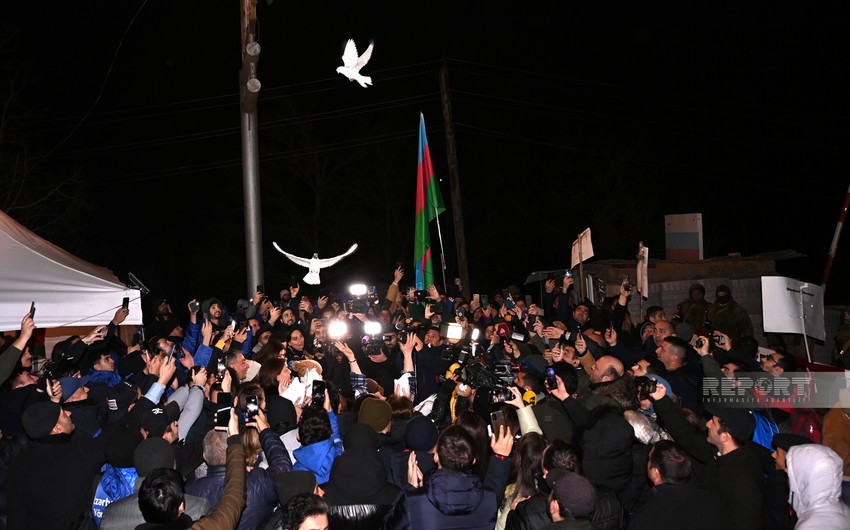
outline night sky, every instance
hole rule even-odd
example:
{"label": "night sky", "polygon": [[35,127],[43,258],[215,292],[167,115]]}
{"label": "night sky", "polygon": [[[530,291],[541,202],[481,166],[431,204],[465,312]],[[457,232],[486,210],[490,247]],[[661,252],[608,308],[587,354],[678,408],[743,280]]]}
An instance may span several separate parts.
{"label": "night sky", "polygon": [[[738,252],[745,256],[791,248],[809,257],[776,264],[781,274],[819,284],[849,181],[845,154],[850,141],[847,25],[850,6],[841,2],[813,5],[753,2],[725,5],[530,4],[524,13],[515,2],[290,2],[258,3],[261,90],[258,104],[265,282],[269,292],[306,273],[273,250],[272,240],[297,255],[335,256],[357,241],[359,251],[322,275],[323,288],[337,288],[355,280],[378,285],[389,283],[395,263],[402,262],[412,283],[414,208],[419,112],[425,115],[431,151],[446,203],[450,203],[447,156],[438,77],[441,66],[448,68],[472,292],[487,291],[522,282],[530,272],[567,266],[570,244],[584,228],[592,228],[596,259],[633,259],[640,240],[663,259],[665,214],[702,212],[706,258]],[[246,295],[238,84],[241,59],[238,2],[98,1],[52,5],[6,1],[0,10],[0,66],[18,92],[9,108],[2,170],[22,143],[37,161],[22,196],[13,202],[7,185],[0,189],[5,211],[67,251],[112,270],[123,280],[132,271],[156,294],[179,300],[217,296],[229,304]],[[372,38],[376,49],[364,72],[375,84],[366,90],[335,73],[345,42],[351,37],[362,51]],[[848,303],[848,236],[842,236],[826,297],[827,304]],[[457,275],[451,211],[440,217],[449,279]],[[39,207],[21,207],[40,197]]]}

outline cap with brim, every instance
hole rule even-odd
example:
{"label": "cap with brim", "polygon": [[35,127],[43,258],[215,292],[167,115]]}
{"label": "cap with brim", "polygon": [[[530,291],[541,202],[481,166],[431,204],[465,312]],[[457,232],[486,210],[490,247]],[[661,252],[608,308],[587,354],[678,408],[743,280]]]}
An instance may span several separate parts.
{"label": "cap with brim", "polygon": [[728,428],[733,436],[741,440],[747,441],[751,439],[755,430],[756,422],[752,411],[747,409],[739,408],[721,407],[714,405],[705,405],[706,412],[721,419]]}
{"label": "cap with brim", "polygon": [[171,423],[178,420],[180,416],[180,412],[179,405],[175,402],[170,402],[164,407],[155,407],[143,415],[141,424],[142,428],[149,432],[150,436],[155,437],[161,437],[166,431]]}
{"label": "cap with brim", "polygon": [[121,420],[127,414],[130,404],[136,400],[138,390],[138,386],[128,381],[122,381],[122,382],[108,389],[106,393],[107,419],[110,424]]}
{"label": "cap with brim", "polygon": [[79,388],[86,385],[90,379],[87,375],[82,377],[64,377],[59,380],[62,390],[62,398],[63,402],[70,398]]}
{"label": "cap with brim", "polygon": [[45,400],[33,404],[26,408],[22,415],[22,422],[24,430],[31,439],[36,440],[50,435],[57,423],[62,410],[60,405],[49,400]]}

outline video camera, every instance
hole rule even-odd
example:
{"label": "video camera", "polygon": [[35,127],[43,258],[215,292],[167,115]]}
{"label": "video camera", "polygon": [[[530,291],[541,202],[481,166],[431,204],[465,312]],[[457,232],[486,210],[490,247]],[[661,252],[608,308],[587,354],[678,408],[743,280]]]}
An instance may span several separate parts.
{"label": "video camera", "polygon": [[363,284],[354,284],[349,287],[349,297],[343,304],[344,311],[348,313],[363,314],[367,313],[370,308],[377,306],[380,303],[375,286],[367,286]]}
{"label": "video camera", "polygon": [[406,344],[407,338],[407,334],[413,331],[420,340],[424,341],[424,337],[427,331],[427,328],[411,318],[405,318],[407,319],[399,320],[394,326],[398,333],[398,342],[401,344]]}

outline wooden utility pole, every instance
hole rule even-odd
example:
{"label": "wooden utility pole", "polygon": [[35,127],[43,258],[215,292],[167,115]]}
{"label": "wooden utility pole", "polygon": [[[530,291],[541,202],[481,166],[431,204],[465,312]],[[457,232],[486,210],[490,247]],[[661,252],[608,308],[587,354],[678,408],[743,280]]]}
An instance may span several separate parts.
{"label": "wooden utility pole", "polygon": [[240,104],[244,207],[247,280],[247,288],[246,293],[253,294],[257,285],[263,283],[263,265],[260,192],[259,187],[259,169],[257,119],[256,109],[260,82],[257,78],[257,66],[261,47],[256,41],[256,0],[241,0],[241,29],[242,67],[240,71]]}
{"label": "wooden utility pole", "polygon": [[466,253],[465,236],[462,211],[462,204],[455,142],[451,104],[448,83],[448,71],[444,60],[440,73],[440,83],[442,107],[446,140],[446,144],[450,186],[450,191],[457,258],[458,272],[461,283],[460,289],[466,300],[470,299],[470,289],[468,267]]}

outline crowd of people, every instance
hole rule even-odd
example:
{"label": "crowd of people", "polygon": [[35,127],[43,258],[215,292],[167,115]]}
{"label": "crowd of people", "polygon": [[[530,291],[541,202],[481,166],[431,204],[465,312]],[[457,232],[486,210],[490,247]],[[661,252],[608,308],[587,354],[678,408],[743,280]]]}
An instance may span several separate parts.
{"label": "crowd of people", "polygon": [[[759,348],[747,312],[736,303],[728,286],[717,286],[713,303],[705,300],[705,288],[697,282],[669,320],[660,306],[634,316],[627,310],[632,293],[627,283],[599,306],[578,298],[571,274],[547,278],[536,301],[511,288],[473,296],[401,287],[405,272],[398,267],[386,288],[331,294],[305,292],[298,283],[272,294],[259,287],[253,297],[228,304],[213,296],[174,304],[164,299],[149,300],[143,326],[126,329],[127,307],[87,335],[67,337],[51,350],[48,362],[35,362],[29,350],[37,320],[25,313],[19,333],[6,339],[0,354],[0,528],[19,529],[412,529],[598,529],[689,528],[792,529],[850,528],[850,412],[848,391],[829,408],[808,408],[742,383],[748,373],[778,380],[798,370],[793,355]],[[720,402],[705,387],[708,380],[747,399],[747,407]]]}

